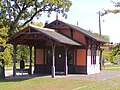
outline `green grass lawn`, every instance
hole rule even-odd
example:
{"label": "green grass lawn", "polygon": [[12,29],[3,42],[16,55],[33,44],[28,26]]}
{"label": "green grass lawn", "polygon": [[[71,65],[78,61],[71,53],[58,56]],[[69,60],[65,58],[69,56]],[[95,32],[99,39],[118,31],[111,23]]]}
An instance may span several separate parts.
{"label": "green grass lawn", "polygon": [[[0,90],[120,90],[120,77],[113,78],[105,80],[95,81],[80,80],[76,80],[65,78],[44,78],[34,77],[36,78],[26,79],[7,79],[7,78],[4,80],[0,79]],[[105,70],[115,70],[120,71],[120,65],[108,65],[110,66],[105,66]]]}
{"label": "green grass lawn", "polygon": [[120,71],[120,65],[107,65],[103,68],[106,70],[115,70]]}
{"label": "green grass lawn", "polygon": [[105,80],[101,80],[97,82],[95,82],[87,86],[81,87],[77,89],[80,90],[120,90],[120,77],[115,77],[117,78],[113,78]]}
{"label": "green grass lawn", "polygon": [[106,80],[94,81],[78,80],[69,79],[65,78],[43,78],[35,77],[37,78],[25,79],[10,79],[0,80],[0,90],[120,90],[120,77],[110,79]]}
{"label": "green grass lawn", "polygon": [[71,90],[78,87],[83,86],[94,82],[92,81],[88,81],[72,80],[68,79],[56,78],[52,79],[54,78],[40,78],[36,77],[38,78],[26,79],[19,79],[5,80],[1,80],[0,83],[0,90]]}

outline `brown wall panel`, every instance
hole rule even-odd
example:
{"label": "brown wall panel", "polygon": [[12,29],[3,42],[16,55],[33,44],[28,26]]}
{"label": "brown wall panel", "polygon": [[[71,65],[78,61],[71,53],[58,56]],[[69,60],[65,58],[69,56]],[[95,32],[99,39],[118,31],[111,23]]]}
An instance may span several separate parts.
{"label": "brown wall panel", "polygon": [[76,64],[79,65],[85,66],[86,64],[86,49],[77,49],[77,60]]}
{"label": "brown wall panel", "polygon": [[84,34],[81,33],[77,31],[74,31],[73,34],[73,39],[74,39],[84,44],[85,44],[85,39]]}
{"label": "brown wall panel", "polygon": [[71,33],[69,29],[61,29],[60,32],[70,37],[71,37]]}
{"label": "brown wall panel", "polygon": [[36,64],[43,64],[43,60],[44,54],[43,56],[44,52],[43,54],[43,49],[36,49]]}

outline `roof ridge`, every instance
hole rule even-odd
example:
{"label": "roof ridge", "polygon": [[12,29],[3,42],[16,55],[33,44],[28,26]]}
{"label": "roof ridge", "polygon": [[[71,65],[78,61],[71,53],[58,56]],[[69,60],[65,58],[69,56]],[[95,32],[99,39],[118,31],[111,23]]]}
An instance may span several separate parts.
{"label": "roof ridge", "polygon": [[50,31],[54,31],[56,30],[52,29],[41,27],[31,24],[29,26],[34,28],[38,28],[44,30]]}

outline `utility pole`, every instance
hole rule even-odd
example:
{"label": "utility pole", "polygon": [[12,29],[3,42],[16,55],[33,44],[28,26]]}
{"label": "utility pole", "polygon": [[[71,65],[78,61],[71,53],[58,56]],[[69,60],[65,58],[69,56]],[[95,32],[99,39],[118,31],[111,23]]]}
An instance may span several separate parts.
{"label": "utility pole", "polygon": [[[98,13],[99,17],[99,37],[102,37],[101,30],[101,16],[103,16],[107,13],[105,12],[103,13],[99,11]],[[100,70],[102,70],[102,63],[103,65],[102,61],[103,63],[102,58],[102,50],[99,46],[100,52],[100,63],[99,61],[100,65]]]}
{"label": "utility pole", "polygon": [[[98,12],[99,18],[99,37],[101,37],[101,12],[100,11]],[[100,52],[100,56],[99,60],[101,61],[99,61],[100,65],[100,70],[102,70],[102,50],[99,46]]]}
{"label": "utility pole", "polygon": [[99,35],[101,38],[101,12],[99,10],[98,15],[99,13]]}

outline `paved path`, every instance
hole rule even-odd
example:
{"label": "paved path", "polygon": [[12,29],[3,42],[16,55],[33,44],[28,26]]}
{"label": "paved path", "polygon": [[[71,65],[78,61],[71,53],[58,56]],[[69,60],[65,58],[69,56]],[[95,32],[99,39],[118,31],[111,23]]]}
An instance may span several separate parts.
{"label": "paved path", "polygon": [[69,74],[67,78],[81,80],[103,80],[116,77],[120,77],[120,71],[112,71],[102,70],[100,73],[88,75],[76,74],[78,75],[73,74],[75,75],[72,74],[70,76]]}
{"label": "paved path", "polygon": [[[109,78],[120,77],[120,71],[114,71],[102,70],[100,73],[96,74],[89,75],[77,74],[69,74],[68,76],[60,75],[56,75],[55,78],[65,78],[79,80],[104,80]],[[51,75],[44,76],[42,75],[29,75],[26,73],[25,72],[22,77],[22,74],[23,73],[17,73],[17,77],[16,78],[29,78],[38,77],[42,78],[47,77],[51,77]],[[5,73],[8,78],[9,75],[12,79],[13,78],[15,77],[12,77],[12,70],[8,70],[10,71],[6,71],[6,73]]]}
{"label": "paved path", "polygon": [[[14,75],[13,74],[13,70],[7,70],[6,72],[5,70],[5,75],[6,77]],[[19,72],[15,73],[18,75],[22,75],[22,72],[18,73]],[[26,75],[28,73],[23,73],[23,75]]]}

